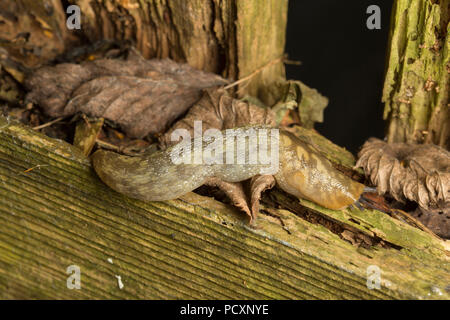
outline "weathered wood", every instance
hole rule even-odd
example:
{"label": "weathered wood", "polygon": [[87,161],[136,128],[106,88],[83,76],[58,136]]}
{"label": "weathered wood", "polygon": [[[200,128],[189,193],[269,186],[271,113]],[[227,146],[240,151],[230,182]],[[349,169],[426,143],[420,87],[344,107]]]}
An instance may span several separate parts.
{"label": "weathered wood", "polygon": [[195,68],[220,74],[226,78],[234,80],[243,78],[278,58],[278,62],[265,68],[248,82],[241,83],[238,87],[240,96],[247,94],[257,97],[270,106],[276,102],[276,98],[268,88],[276,81],[284,77],[284,66],[281,58],[284,53],[284,48],[287,19],[287,0],[167,0],[163,1],[151,0],[132,0],[126,1],[108,0],[104,1],[76,0],[71,1],[80,6],[83,16],[82,33],[92,41],[110,39],[132,41],[145,58],[170,58],[179,62],[186,62]]}
{"label": "weathered wood", "polygon": [[254,95],[270,106],[277,101],[276,92],[268,90],[273,83],[284,78],[284,67],[283,60],[287,15],[287,0],[163,0],[73,0],[68,3],[78,5],[81,10],[81,29],[69,30],[66,26],[66,18],[62,1],[4,0],[0,6],[0,65],[18,81],[22,82],[26,71],[51,61],[63,53],[74,54],[73,49],[78,45],[88,46],[96,41],[111,40],[123,41],[135,45],[145,58],[170,58],[178,62],[185,62],[198,69],[217,73],[231,80],[241,79],[261,69],[255,76],[237,86],[239,96]]}
{"label": "weathered wood", "polygon": [[[0,117],[0,298],[174,298],[305,299],[362,298],[366,299],[415,298],[449,298],[450,268],[445,244],[420,231],[380,213],[369,211],[329,211],[304,201],[302,203],[341,225],[347,225],[371,237],[378,237],[396,246],[386,247],[357,248],[323,225],[309,223],[288,210],[274,210],[283,217],[284,228],[277,217],[261,214],[257,222],[258,228],[250,228],[245,221],[245,215],[217,201],[192,193],[173,201],[145,203],[127,198],[107,188],[95,175],[88,160],[74,146],[48,137]],[[66,267],[77,264],[81,269],[81,290],[69,290],[66,286]],[[381,270],[381,289],[369,290],[366,285],[366,270],[369,265],[377,265]],[[120,276],[124,287],[119,288],[116,276]],[[283,197],[282,193],[273,190],[274,197]]]}
{"label": "weathered wood", "polygon": [[450,81],[449,38],[450,0],[433,1],[423,0],[395,0],[392,17],[390,37],[390,46],[387,63],[387,70],[383,94],[383,102],[385,102],[384,118],[389,120],[389,124],[387,137],[389,142],[396,142],[433,143],[450,149],[450,126],[449,103]]}

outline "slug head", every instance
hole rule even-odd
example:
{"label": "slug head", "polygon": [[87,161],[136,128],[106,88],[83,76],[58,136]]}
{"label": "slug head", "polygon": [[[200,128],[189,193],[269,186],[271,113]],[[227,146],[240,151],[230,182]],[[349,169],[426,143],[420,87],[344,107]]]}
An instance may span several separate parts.
{"label": "slug head", "polygon": [[364,185],[354,181],[333,167],[330,161],[323,156],[311,146],[299,139],[289,132],[283,132],[280,135],[280,170],[275,176],[277,182],[282,189],[291,194],[298,197],[310,200],[322,206],[330,209],[339,210],[344,208],[352,204],[358,200],[364,189]]}

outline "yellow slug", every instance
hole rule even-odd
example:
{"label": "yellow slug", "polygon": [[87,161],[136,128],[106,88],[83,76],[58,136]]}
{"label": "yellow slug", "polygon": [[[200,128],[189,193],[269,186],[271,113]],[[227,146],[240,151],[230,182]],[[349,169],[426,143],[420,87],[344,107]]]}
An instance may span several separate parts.
{"label": "yellow slug", "polygon": [[329,209],[340,210],[357,201],[363,192],[365,186],[353,180],[334,168],[330,161],[316,151],[310,146],[289,132],[282,132],[280,135],[280,167],[278,172],[275,176],[276,181],[280,188],[289,193],[299,198],[305,198]]}

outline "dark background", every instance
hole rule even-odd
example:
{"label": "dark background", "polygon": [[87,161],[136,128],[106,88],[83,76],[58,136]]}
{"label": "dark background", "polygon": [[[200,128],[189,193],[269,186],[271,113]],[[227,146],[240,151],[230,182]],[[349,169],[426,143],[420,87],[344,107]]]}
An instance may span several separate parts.
{"label": "dark background", "polygon": [[[286,52],[291,60],[301,60],[301,66],[286,65],[287,78],[300,80],[309,86],[316,89],[330,100],[324,114],[324,123],[316,124],[315,128],[324,136],[355,153],[367,138],[374,136],[380,138],[384,137],[385,123],[382,118],[383,108],[381,101],[390,18],[393,1],[368,0],[317,0],[313,1],[297,0],[289,0]],[[381,8],[381,29],[369,30],[366,26],[366,20],[370,15],[366,13],[367,7],[373,4]]]}

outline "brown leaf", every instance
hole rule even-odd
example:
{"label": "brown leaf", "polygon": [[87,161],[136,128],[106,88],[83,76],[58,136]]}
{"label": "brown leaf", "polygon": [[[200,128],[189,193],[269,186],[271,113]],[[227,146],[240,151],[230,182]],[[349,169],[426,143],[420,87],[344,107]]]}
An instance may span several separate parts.
{"label": "brown leaf", "polygon": [[419,206],[415,211],[410,214],[415,217],[423,224],[437,235],[445,239],[450,239],[450,208],[448,207],[441,209],[435,209],[431,210],[423,208]]}
{"label": "brown leaf", "polygon": [[219,88],[205,89],[201,99],[192,107],[184,118],[174,124],[171,128],[161,139],[161,143],[166,146],[173,144],[171,137],[172,132],[177,129],[185,129],[193,132],[194,126],[194,121],[202,121],[202,132],[212,128],[221,130],[257,124],[265,124],[275,126],[274,115],[270,109],[264,109],[255,105],[232,98],[225,89]]}
{"label": "brown leaf", "polygon": [[328,99],[320,94],[318,91],[307,86],[300,81],[289,80],[284,82],[278,83],[276,87],[278,91],[278,95],[280,98],[277,104],[272,108],[276,114],[276,121],[280,125],[287,115],[289,110],[293,110],[296,109],[301,125],[305,128],[312,129],[315,122],[323,123],[323,111],[326,107],[328,103]]}
{"label": "brown leaf", "polygon": [[202,89],[225,84],[225,80],[214,74],[196,70],[186,64],[178,64],[168,59],[160,60],[146,60],[134,53],[127,60],[111,59],[103,59],[76,64],[65,63],[50,67],[44,67],[39,69],[26,79],[25,85],[31,91],[27,96],[28,100],[38,103],[46,113],[54,117],[71,115],[77,112],[82,112],[95,117],[101,117],[117,122],[130,137],[136,137],[140,138],[148,134],[161,132],[200,98]]}
{"label": "brown leaf", "polygon": [[73,145],[81,149],[86,157],[90,154],[94,146],[99,135],[104,122],[104,118],[102,118],[91,121],[87,120],[89,119],[80,120],[76,126],[74,138]]}
{"label": "brown leaf", "polygon": [[362,167],[366,175],[373,184],[377,186],[377,189],[380,194],[388,193],[397,200],[402,202],[407,199],[416,202],[422,207],[426,209],[441,208],[448,208],[450,204],[449,188],[450,184],[450,153],[447,151],[437,146],[429,144],[423,145],[399,143],[389,144],[378,139],[371,138],[364,145],[360,152],[356,167]]}

